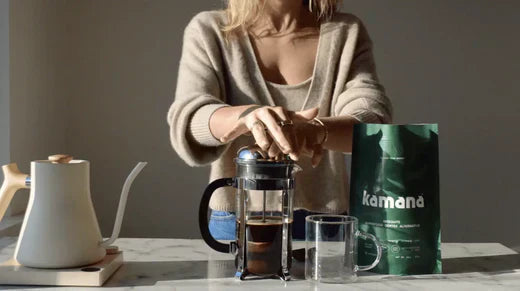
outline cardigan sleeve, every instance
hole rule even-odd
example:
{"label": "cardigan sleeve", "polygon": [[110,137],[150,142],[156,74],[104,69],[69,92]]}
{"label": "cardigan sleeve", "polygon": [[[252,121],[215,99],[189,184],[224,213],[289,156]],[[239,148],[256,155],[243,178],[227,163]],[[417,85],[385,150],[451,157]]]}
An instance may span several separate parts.
{"label": "cardigan sleeve", "polygon": [[365,123],[390,123],[392,119],[392,106],[390,101],[386,95],[384,87],[380,84],[377,75],[372,49],[372,42],[362,22],[358,20],[356,24],[358,29],[357,40],[350,69],[344,90],[339,96],[334,108],[334,113],[336,116],[349,115],[355,118],[360,122]]}
{"label": "cardigan sleeve", "polygon": [[217,61],[213,52],[218,51],[217,43],[211,40],[211,31],[204,31],[203,22],[199,14],[185,27],[182,51],[179,67],[174,101],[169,110],[167,118],[170,129],[170,138],[173,148],[186,163],[191,166],[202,166],[207,165],[216,160],[221,156],[228,146],[221,143],[211,135],[209,128],[209,118],[216,109],[226,105],[224,100],[215,65]]}

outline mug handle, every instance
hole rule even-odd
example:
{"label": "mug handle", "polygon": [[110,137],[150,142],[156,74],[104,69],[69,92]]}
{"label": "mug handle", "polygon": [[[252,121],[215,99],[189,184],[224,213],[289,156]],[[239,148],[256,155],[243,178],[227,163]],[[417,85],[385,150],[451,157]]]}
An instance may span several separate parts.
{"label": "mug handle", "polygon": [[216,180],[209,184],[205,190],[200,202],[199,211],[199,227],[202,237],[206,244],[216,251],[224,253],[230,253],[232,249],[231,245],[218,242],[218,241],[213,238],[209,230],[208,219],[208,211],[210,199],[214,191],[219,188],[224,187],[228,187],[233,186],[234,180],[233,178],[222,178]]}
{"label": "mug handle", "polygon": [[375,267],[380,262],[382,254],[382,248],[381,244],[374,235],[359,231],[357,231],[355,235],[355,236],[359,238],[372,240],[376,247],[377,251],[376,259],[374,260],[372,264],[363,266],[360,266],[356,265],[355,267],[355,271],[367,271]]}

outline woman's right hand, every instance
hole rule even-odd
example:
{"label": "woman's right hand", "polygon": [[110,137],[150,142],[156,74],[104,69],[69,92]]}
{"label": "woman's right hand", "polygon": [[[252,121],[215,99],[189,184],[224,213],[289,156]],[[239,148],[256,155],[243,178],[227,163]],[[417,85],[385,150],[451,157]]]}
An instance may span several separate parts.
{"label": "woman's right hand", "polygon": [[268,152],[274,142],[283,153],[290,155],[291,159],[298,160],[300,154],[298,151],[297,141],[295,137],[294,127],[294,123],[306,123],[318,115],[318,108],[315,108],[303,111],[295,112],[287,110],[281,107],[263,106],[253,105],[244,110],[230,131],[221,137],[220,141],[225,143],[229,142],[246,133],[251,133],[259,147],[264,151]]}

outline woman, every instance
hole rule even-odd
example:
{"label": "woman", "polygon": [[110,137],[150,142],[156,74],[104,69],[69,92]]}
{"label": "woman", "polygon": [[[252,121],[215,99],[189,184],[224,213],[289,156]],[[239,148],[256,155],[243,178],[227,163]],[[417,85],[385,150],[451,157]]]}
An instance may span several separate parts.
{"label": "woman", "polygon": [[[303,217],[311,212],[344,213],[348,210],[348,184],[344,154],[351,151],[352,128],[355,123],[386,123],[391,121],[391,105],[377,79],[372,52],[372,43],[362,23],[355,16],[336,12],[338,0],[229,0],[226,11],[203,12],[194,17],[185,29],[182,56],[180,62],[175,100],[168,114],[172,146],[189,166],[211,165],[210,180],[234,176],[234,158],[238,149],[245,145],[256,144],[271,157],[287,154],[305,169],[297,176],[294,203],[296,209],[293,236],[302,238],[303,234]],[[232,188],[221,188],[213,196],[209,206],[213,210],[210,221],[210,231],[216,239],[235,239],[234,194]]]}

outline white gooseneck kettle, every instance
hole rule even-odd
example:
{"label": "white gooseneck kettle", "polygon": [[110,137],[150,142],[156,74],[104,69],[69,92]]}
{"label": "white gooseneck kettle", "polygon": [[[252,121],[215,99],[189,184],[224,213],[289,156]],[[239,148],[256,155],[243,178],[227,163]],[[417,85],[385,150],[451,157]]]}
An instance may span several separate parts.
{"label": "white gooseneck kettle", "polygon": [[31,176],[20,173],[16,164],[9,164],[2,167],[4,175],[4,181],[0,190],[0,220],[2,219],[13,196],[18,189],[30,188],[30,197],[15,252],[15,258],[22,266],[41,268],[67,268],[78,267],[91,264],[102,260],[106,254],[106,249],[118,237],[126,204],[127,196],[133,180],[145,166],[147,162],[139,162],[127,178],[123,187],[112,235],[109,239],[103,240],[91,199],[90,186],[90,171],[89,162],[85,160],[73,160],[71,156],[63,155],[55,155],[46,160],[31,161]]}

